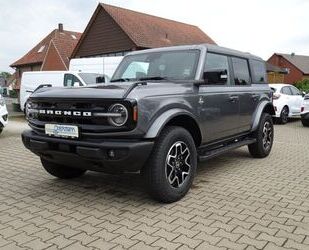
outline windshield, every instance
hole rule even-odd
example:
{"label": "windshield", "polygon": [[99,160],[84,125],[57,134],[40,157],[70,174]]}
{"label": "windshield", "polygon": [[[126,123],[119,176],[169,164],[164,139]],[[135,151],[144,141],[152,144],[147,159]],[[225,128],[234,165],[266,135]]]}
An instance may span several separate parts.
{"label": "windshield", "polygon": [[172,51],[152,52],[140,54],[126,56],[122,61],[112,78],[111,82],[121,81],[152,80],[194,80],[200,52],[199,50],[180,50],[178,51]]}
{"label": "windshield", "polygon": [[78,74],[88,86],[90,84],[103,83],[108,82],[109,80],[107,76],[102,74],[90,73],[78,73]]}

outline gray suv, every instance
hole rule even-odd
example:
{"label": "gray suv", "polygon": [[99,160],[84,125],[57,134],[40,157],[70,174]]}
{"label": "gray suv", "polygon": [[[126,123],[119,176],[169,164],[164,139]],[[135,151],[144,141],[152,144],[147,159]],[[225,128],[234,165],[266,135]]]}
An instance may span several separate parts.
{"label": "gray suv", "polygon": [[169,47],[135,52],[125,56],[116,71],[110,83],[76,88],[57,88],[43,87],[33,93],[26,106],[27,119],[32,130],[23,131],[22,139],[25,146],[40,157],[43,166],[48,173],[59,178],[71,178],[81,176],[88,170],[111,173],[120,172],[140,172],[152,197],[163,202],[174,202],[183,197],[191,187],[195,175],[198,162],[204,161],[241,146],[248,145],[249,151],[253,157],[262,158],[268,156],[272,147],[274,135],[272,117],[275,113],[272,102],[272,93],[267,83],[264,60],[250,54],[206,44],[202,45]]}

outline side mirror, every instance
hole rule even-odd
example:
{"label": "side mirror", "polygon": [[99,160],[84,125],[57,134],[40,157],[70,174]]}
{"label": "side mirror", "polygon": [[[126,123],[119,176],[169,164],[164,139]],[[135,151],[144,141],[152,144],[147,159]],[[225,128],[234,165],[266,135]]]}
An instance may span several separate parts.
{"label": "side mirror", "polygon": [[212,69],[212,70],[204,72],[203,74],[203,78],[205,82],[205,84],[223,84],[227,83],[228,78],[228,74],[226,69]]}
{"label": "side mirror", "polygon": [[303,98],[306,94],[307,93],[303,91],[301,93]]}
{"label": "side mirror", "polygon": [[73,87],[79,87],[80,85],[80,83],[78,82],[74,82]]}

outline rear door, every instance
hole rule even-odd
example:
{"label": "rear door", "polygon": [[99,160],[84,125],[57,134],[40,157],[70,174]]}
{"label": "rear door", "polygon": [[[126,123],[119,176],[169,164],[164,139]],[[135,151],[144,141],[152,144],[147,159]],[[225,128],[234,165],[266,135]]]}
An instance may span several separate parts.
{"label": "rear door", "polygon": [[231,86],[231,76],[228,56],[219,54],[207,52],[206,59],[204,68],[204,72],[208,72],[225,71],[227,76],[225,80],[219,80],[221,82],[211,81],[199,87],[198,110],[204,138],[205,138],[205,142],[210,142],[237,134],[238,130],[239,110],[239,100],[237,91]]}
{"label": "rear door", "polygon": [[239,115],[237,123],[238,129],[238,133],[246,132],[246,131],[250,130],[252,121],[252,115],[255,110],[259,96],[252,92],[251,83],[251,77],[249,67],[249,63],[247,59],[243,58],[235,57],[231,57],[231,61],[233,72],[233,78],[235,95],[237,95],[239,99]]}

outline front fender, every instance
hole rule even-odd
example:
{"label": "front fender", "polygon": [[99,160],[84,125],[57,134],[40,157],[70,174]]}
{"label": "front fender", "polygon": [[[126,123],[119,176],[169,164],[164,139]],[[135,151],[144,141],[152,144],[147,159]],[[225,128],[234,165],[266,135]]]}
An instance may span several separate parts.
{"label": "front fender", "polygon": [[271,115],[275,115],[275,111],[274,108],[273,103],[268,100],[265,100],[261,102],[257,108],[253,116],[252,126],[251,131],[255,131],[258,127],[261,116],[263,112],[266,112],[270,114]]}
{"label": "front fender", "polygon": [[168,122],[175,117],[181,115],[187,115],[196,120],[193,115],[189,112],[187,110],[178,108],[174,108],[166,111],[159,116],[153,123],[148,130],[144,138],[153,138],[157,137],[160,133],[161,131]]}

